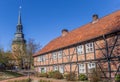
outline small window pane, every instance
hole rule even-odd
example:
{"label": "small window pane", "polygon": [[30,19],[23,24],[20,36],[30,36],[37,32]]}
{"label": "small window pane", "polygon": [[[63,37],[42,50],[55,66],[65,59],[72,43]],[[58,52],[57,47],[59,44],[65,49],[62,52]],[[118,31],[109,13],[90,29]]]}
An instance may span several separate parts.
{"label": "small window pane", "polygon": [[89,69],[95,68],[95,63],[89,63],[88,66]]}
{"label": "small window pane", "polygon": [[93,43],[87,43],[85,47],[86,47],[86,53],[89,53],[94,51]]}
{"label": "small window pane", "polygon": [[55,51],[53,54],[52,52],[52,55],[53,59],[57,59],[57,55]]}
{"label": "small window pane", "polygon": [[41,73],[46,73],[46,67],[41,67]]}
{"label": "small window pane", "polygon": [[79,45],[81,46],[77,46],[77,54],[83,54],[84,53],[84,49],[83,45]]}
{"label": "small window pane", "polygon": [[59,51],[58,54],[58,58],[62,58],[62,51]]}
{"label": "small window pane", "polygon": [[85,69],[85,65],[83,64],[79,64],[79,73],[85,73],[86,72]]}
{"label": "small window pane", "polygon": [[58,70],[58,66],[54,66],[53,69],[54,71]]}
{"label": "small window pane", "polygon": [[60,67],[59,65],[59,71],[60,73],[64,73],[64,68],[62,64]]}

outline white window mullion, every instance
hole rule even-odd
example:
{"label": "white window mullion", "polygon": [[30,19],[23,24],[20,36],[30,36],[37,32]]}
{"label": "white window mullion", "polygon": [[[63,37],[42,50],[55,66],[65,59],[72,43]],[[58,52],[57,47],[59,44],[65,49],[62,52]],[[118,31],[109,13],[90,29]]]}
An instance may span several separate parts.
{"label": "white window mullion", "polygon": [[53,59],[57,59],[57,53],[55,51],[53,54],[52,52],[52,57]]}
{"label": "white window mullion", "polygon": [[55,71],[58,70],[58,66],[53,66],[53,70]]}
{"label": "white window mullion", "polygon": [[84,46],[86,47],[86,53],[89,53],[94,51],[94,47],[93,43],[88,43]]}
{"label": "white window mullion", "polygon": [[78,47],[77,45],[77,53],[80,54],[84,54],[84,49],[83,45],[79,45]]}
{"label": "white window mullion", "polygon": [[60,73],[64,73],[64,66],[62,65],[59,66],[59,71]]}
{"label": "white window mullion", "polygon": [[62,58],[62,51],[59,51],[58,54],[58,58]]}
{"label": "white window mullion", "polygon": [[91,69],[96,67],[95,64],[96,63],[88,63],[88,69]]}
{"label": "white window mullion", "polygon": [[79,73],[86,73],[86,68],[85,64],[79,64]]}

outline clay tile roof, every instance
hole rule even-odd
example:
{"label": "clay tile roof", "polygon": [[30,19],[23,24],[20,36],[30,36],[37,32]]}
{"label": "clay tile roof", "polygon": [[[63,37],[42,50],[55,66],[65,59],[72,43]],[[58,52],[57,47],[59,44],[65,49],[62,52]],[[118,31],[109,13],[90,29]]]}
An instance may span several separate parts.
{"label": "clay tile roof", "polygon": [[120,30],[120,10],[118,11],[113,13],[102,18],[97,21],[99,22],[93,23],[95,24],[89,23],[76,29],[69,32],[66,36],[62,36],[58,37],[55,39],[54,39],[51,41],[44,47],[39,51],[33,55],[34,57],[40,55],[44,54],[45,53],[53,51],[57,49],[63,48],[67,46],[69,46],[75,44],[79,42],[81,42],[92,39],[93,38],[100,36],[104,34],[111,33],[111,32]]}

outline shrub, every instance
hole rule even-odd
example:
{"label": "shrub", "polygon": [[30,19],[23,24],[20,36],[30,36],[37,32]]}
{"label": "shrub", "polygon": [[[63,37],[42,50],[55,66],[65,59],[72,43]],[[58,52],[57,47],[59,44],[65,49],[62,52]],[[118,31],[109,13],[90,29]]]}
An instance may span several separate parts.
{"label": "shrub", "polygon": [[63,75],[58,71],[54,71],[53,74],[53,78],[58,79],[63,79]]}
{"label": "shrub", "polygon": [[115,77],[115,81],[118,82],[120,82],[120,74],[117,74]]}
{"label": "shrub", "polygon": [[76,80],[76,76],[75,72],[70,72],[72,73],[68,73],[66,76],[66,80],[69,81],[75,81]]}
{"label": "shrub", "polygon": [[34,76],[39,77],[48,77],[48,74],[46,73],[41,73],[38,72],[34,74],[36,75]]}
{"label": "shrub", "polygon": [[78,78],[80,81],[84,81],[88,79],[86,75],[84,74],[80,74],[78,77]]}
{"label": "shrub", "polygon": [[48,71],[48,77],[51,78],[53,77],[54,73],[54,71],[50,71],[49,73]]}
{"label": "shrub", "polygon": [[40,72],[39,77],[48,77],[48,74],[46,73],[41,73]]}
{"label": "shrub", "polygon": [[53,82],[50,80],[43,80],[41,79],[37,82]]}
{"label": "shrub", "polygon": [[65,79],[66,79],[66,78],[69,73],[64,73],[64,75],[63,75]]}
{"label": "shrub", "polygon": [[92,74],[91,72],[89,79],[90,77],[90,82],[99,82],[100,80],[100,75],[101,75],[100,71],[96,71],[96,69],[91,69]]}

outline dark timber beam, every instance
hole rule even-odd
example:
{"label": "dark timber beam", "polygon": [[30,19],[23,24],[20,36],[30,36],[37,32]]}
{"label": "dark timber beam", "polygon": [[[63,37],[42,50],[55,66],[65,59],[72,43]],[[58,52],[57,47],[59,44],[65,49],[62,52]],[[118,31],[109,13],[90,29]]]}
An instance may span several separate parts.
{"label": "dark timber beam", "polygon": [[115,40],[114,44],[110,53],[110,58],[114,49],[118,39],[118,34],[115,38]]}
{"label": "dark timber beam", "polygon": [[106,52],[108,64],[108,68],[109,74],[109,78],[111,78],[111,65],[110,61],[111,63],[110,59],[109,54],[108,41],[107,42],[106,37],[107,36],[103,35],[103,40],[104,38],[106,48]]}

